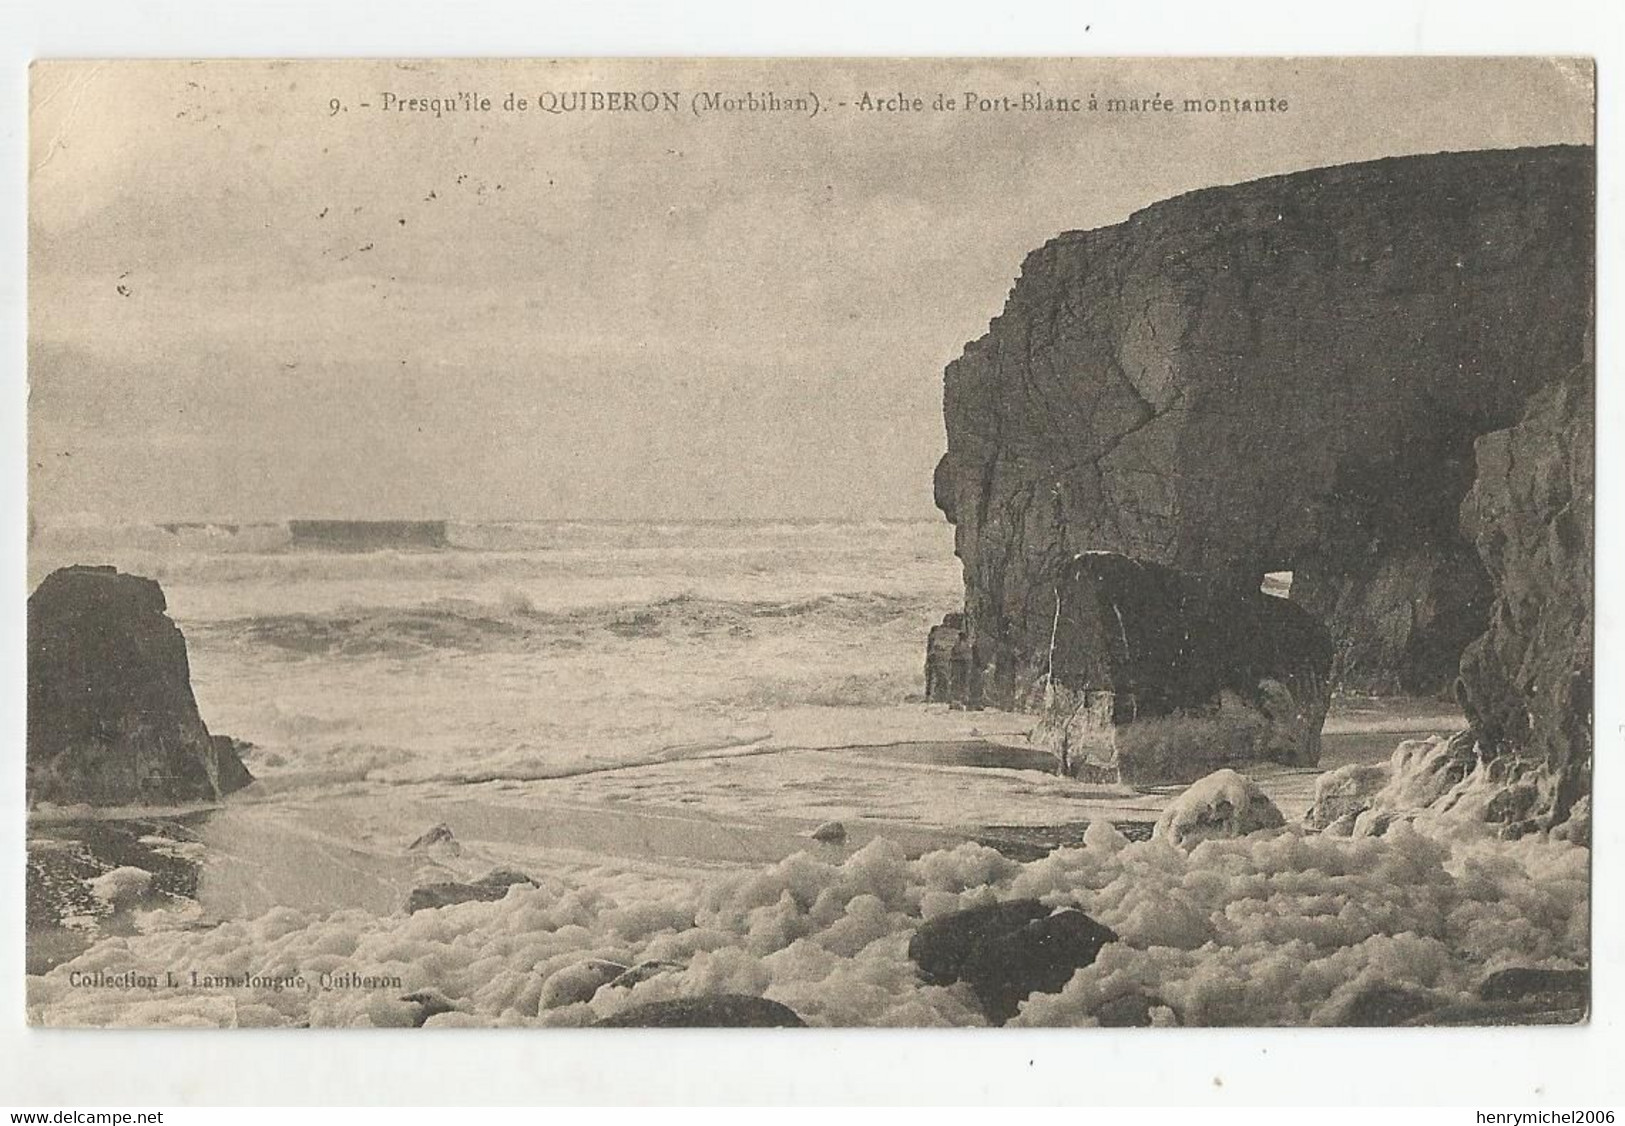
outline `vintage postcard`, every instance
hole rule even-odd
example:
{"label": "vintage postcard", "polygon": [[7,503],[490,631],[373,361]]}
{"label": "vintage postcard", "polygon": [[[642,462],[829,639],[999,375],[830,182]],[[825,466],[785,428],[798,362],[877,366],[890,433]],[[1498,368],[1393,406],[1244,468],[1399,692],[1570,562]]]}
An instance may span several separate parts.
{"label": "vintage postcard", "polygon": [[1593,583],[1594,67],[1584,58],[44,61],[32,68],[29,201],[26,1016],[48,1026],[389,1027],[1360,1026],[1578,1023],[1589,1018]]}

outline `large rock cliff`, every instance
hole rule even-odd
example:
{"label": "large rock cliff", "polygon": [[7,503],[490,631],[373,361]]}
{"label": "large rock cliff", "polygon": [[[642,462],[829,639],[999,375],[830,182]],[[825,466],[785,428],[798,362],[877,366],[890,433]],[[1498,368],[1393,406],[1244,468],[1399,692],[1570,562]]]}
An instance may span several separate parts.
{"label": "large rock cliff", "polygon": [[947,452],[935,472],[936,502],[953,523],[965,577],[967,635],[980,663],[979,687],[992,704],[1030,706],[1038,702],[1060,568],[1078,552],[1107,549],[1255,590],[1266,571],[1293,571],[1292,597],[1324,621],[1338,647],[1333,676],[1346,687],[1417,692],[1448,690],[1464,647],[1487,628],[1497,580],[1457,521],[1475,472],[1475,439],[1516,425],[1542,387],[1589,378],[1582,364],[1593,301],[1594,151],[1566,146],[1406,157],[1320,169],[1193,193],[1156,204],[1109,228],[1062,234],[1029,256],[1001,316],[946,369]]}
{"label": "large rock cliff", "polygon": [[166,613],[165,597],[156,581],[98,566],[72,566],[51,573],[28,599],[27,791],[30,803],[155,804],[214,800],[253,781],[229,737],[211,735],[200,716],[192,693],[184,636]]}

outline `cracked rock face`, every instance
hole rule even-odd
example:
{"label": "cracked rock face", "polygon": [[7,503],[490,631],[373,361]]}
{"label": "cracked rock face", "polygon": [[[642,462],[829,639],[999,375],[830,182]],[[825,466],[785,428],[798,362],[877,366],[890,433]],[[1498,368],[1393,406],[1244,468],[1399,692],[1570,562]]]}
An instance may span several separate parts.
{"label": "cracked rock face", "polygon": [[52,572],[28,599],[27,789],[30,802],[112,805],[212,801],[253,781],[230,738],[209,734],[192,694],[184,636],[167,614],[165,598],[157,582],[104,567],[74,566]]}
{"label": "cracked rock face", "polygon": [[1406,157],[1321,169],[1193,193],[1154,205],[1109,228],[1063,234],[1030,255],[1000,317],[946,369],[947,452],[935,472],[936,502],[954,524],[966,581],[966,628],[981,690],[991,704],[1036,707],[1062,566],[1081,551],[1106,550],[1255,588],[1266,571],[1294,571],[1292,596],[1327,624],[1338,646],[1333,675],[1348,687],[1428,693],[1451,686],[1462,646],[1485,630],[1496,594],[1480,550],[1458,528],[1458,509],[1475,475],[1475,438],[1517,424],[1532,396],[1581,364],[1592,309],[1594,157],[1590,148],[1556,147]]}
{"label": "cracked rock face", "polygon": [[1536,394],[1518,425],[1480,437],[1477,444],[1478,477],[1461,508],[1462,529],[1472,536],[1496,589],[1488,631],[1468,647],[1461,657],[1458,696],[1483,757],[1511,760],[1510,774],[1530,773],[1540,790],[1530,814],[1537,825],[1550,826],[1563,822],[1590,787],[1592,748],[1594,529],[1594,416],[1588,367]]}

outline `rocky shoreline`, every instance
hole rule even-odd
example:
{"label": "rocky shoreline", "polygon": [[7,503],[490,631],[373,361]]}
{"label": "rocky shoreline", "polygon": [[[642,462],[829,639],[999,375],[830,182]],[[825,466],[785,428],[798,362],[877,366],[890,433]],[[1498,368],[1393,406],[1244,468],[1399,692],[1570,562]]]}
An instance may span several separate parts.
{"label": "rocky shoreline", "polygon": [[[935,502],[955,528],[966,601],[928,640],[928,662],[958,664],[927,682],[968,702],[1047,713],[1066,755],[1072,730],[1083,742],[1121,741],[1124,714],[1183,715],[1213,744],[1228,737],[1217,692],[1181,692],[1175,661],[1147,674],[1134,666],[1173,604],[1143,597],[1169,568],[1193,581],[1255,598],[1266,573],[1291,572],[1291,601],[1323,625],[1333,642],[1323,682],[1282,692],[1280,707],[1313,728],[1315,698],[1332,689],[1455,696],[1481,761],[1501,760],[1500,777],[1534,793],[1512,820],[1550,829],[1590,790],[1591,735],[1594,150],[1576,145],[1409,156],[1324,168],[1198,191],[1151,205],[1115,226],[1062,234],[1028,256],[1003,311],[945,372],[946,452],[935,470]],[[1084,639],[1095,668],[1070,660],[1065,624],[1080,602],[1078,568],[1104,551],[1148,571],[1131,583],[1095,580],[1085,599],[1114,611]],[[1192,646],[1217,651],[1247,628],[1237,620],[1187,629]],[[1241,737],[1238,760],[1268,734]]]}

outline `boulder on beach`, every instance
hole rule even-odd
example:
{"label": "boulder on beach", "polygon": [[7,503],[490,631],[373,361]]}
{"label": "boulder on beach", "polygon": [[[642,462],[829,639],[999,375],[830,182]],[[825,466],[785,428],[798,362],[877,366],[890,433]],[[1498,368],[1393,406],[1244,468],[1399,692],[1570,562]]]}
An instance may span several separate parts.
{"label": "boulder on beach", "polygon": [[100,875],[85,881],[85,885],[96,898],[115,910],[127,908],[138,902],[149,893],[155,876],[152,872],[133,866],[125,865],[110,870]]}
{"label": "boulder on beach", "polygon": [[1590,972],[1586,969],[1559,969],[1524,967],[1514,967],[1496,971],[1485,978],[1478,988],[1479,999],[1486,1001],[1521,1001],[1534,997],[1563,995],[1575,998],[1582,1005],[1590,994]]}
{"label": "boulder on beach", "polygon": [[475,882],[444,881],[428,884],[412,889],[405,906],[408,914],[427,909],[435,909],[467,902],[491,902],[504,899],[513,885],[537,886],[536,881],[526,874],[498,868]]}
{"label": "boulder on beach", "polygon": [[843,823],[838,821],[831,821],[818,826],[810,835],[812,839],[823,843],[840,844],[847,840],[848,833]]}
{"label": "boulder on beach", "polygon": [[1410,1024],[1438,1007],[1437,1001],[1426,992],[1412,987],[1404,987],[1378,981],[1366,984],[1330,1008],[1322,1019],[1322,1023],[1336,1027],[1394,1027]]}
{"label": "boulder on beach", "polygon": [[436,909],[467,902],[492,902],[506,897],[508,888],[452,881],[422,885],[413,889],[407,898],[406,911],[410,915],[421,910]]}
{"label": "boulder on beach", "polygon": [[185,638],[167,614],[165,597],[157,582],[104,566],[71,566],[50,573],[28,599],[27,791],[31,803],[114,805],[214,801],[254,780],[239,758],[243,743],[211,735],[201,717],[191,689]]}
{"label": "boulder on beach", "polygon": [[666,960],[655,959],[638,962],[613,979],[609,984],[615,988],[631,989],[642,982],[667,973],[680,971],[685,968],[682,963]]}
{"label": "boulder on beach", "polygon": [[629,967],[614,961],[593,958],[582,960],[560,968],[547,977],[540,994],[539,1004],[542,1009],[552,1009],[571,1004],[589,1002],[600,988],[617,980],[628,971]]}
{"label": "boulder on beach", "polygon": [[1465,1026],[1512,1026],[1574,1024],[1585,1020],[1590,1009],[1590,971],[1586,969],[1562,969],[1542,967],[1510,967],[1490,973],[1479,985],[1476,997],[1427,1012],[1407,1023],[1427,1025]]}
{"label": "boulder on beach", "polygon": [[611,1016],[596,1022],[596,1027],[647,1028],[806,1028],[805,1022],[789,1007],[766,998],[742,994],[720,994],[710,996],[676,999],[631,1005]]}
{"label": "boulder on beach", "polygon": [[1255,782],[1233,770],[1225,769],[1215,772],[1193,784],[1169,802],[1153,829],[1153,837],[1188,850],[1206,840],[1233,838],[1284,826],[1285,820],[1279,809]]}
{"label": "boulder on beach", "polygon": [[407,1022],[413,1027],[422,1027],[433,1018],[443,1014],[460,1011],[458,1005],[437,989],[425,988],[402,996],[399,1000],[411,1006],[405,1013]]}
{"label": "boulder on beach", "polygon": [[962,968],[976,946],[985,938],[1008,932],[1048,915],[1051,909],[1034,898],[1000,902],[954,912],[928,920],[920,925],[910,940],[908,955],[917,967],[921,978],[928,984],[945,986],[961,979]]}
{"label": "boulder on beach", "polygon": [[1015,1016],[1022,1002],[1035,993],[1058,993],[1078,970],[1094,963],[1104,945],[1117,940],[1117,934],[1078,909],[1063,908],[1041,919],[1032,920],[1011,931],[986,938],[974,948],[960,971],[975,991],[985,1014],[998,1025]]}
{"label": "boulder on beach", "polygon": [[531,887],[536,887],[540,886],[537,880],[527,874],[513,869],[501,868],[495,868],[474,882],[478,885],[497,887],[505,889],[514,885],[523,885]]}
{"label": "boulder on beach", "polygon": [[449,826],[442,822],[434,826],[414,840],[408,847],[408,851],[415,851],[437,849],[452,855],[460,855],[461,847]]}
{"label": "boulder on beach", "polygon": [[1341,836],[1349,835],[1358,816],[1373,806],[1390,781],[1390,770],[1385,764],[1351,763],[1322,774],[1317,778],[1312,802],[1303,819],[1306,828]]}
{"label": "boulder on beach", "polygon": [[1587,848],[1591,847],[1591,836],[1590,795],[1584,795],[1570,809],[1568,817],[1550,831],[1553,839],[1566,841]]}
{"label": "boulder on beach", "polygon": [[1156,1021],[1156,1012],[1160,1009],[1167,1009],[1173,1024],[1181,1024],[1178,1014],[1160,997],[1137,990],[1116,997],[1100,1005],[1092,1014],[1100,1028],[1130,1028],[1151,1027]]}
{"label": "boulder on beach", "polygon": [[910,941],[909,954],[927,983],[941,985],[963,980],[971,986],[987,1018],[1000,1025],[1016,1015],[1022,1002],[1034,993],[1057,993],[1078,969],[1092,964],[1105,944],[1118,940],[1114,932],[1075,908],[1053,909],[1032,898],[967,909],[924,922]]}
{"label": "boulder on beach", "polygon": [[1055,589],[1055,613],[1047,663],[1045,705],[1035,740],[1056,754],[1063,774],[1141,784],[1188,782],[1220,766],[1263,760],[1310,767],[1319,762],[1321,732],[1329,702],[1328,679],[1333,652],[1326,630],[1299,606],[1257,590],[1187,574],[1165,565],[1095,550],[1075,557],[1065,568]]}

